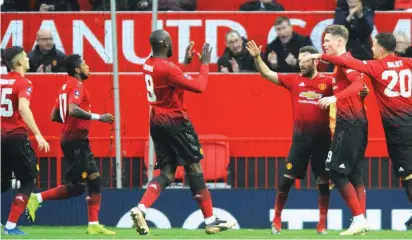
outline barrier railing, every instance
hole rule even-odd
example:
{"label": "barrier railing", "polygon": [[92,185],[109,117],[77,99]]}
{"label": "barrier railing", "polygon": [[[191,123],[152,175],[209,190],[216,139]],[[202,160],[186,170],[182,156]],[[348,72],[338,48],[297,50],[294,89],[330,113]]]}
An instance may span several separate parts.
{"label": "barrier railing", "polygon": [[[211,188],[244,188],[249,189],[264,188],[276,188],[283,177],[287,157],[291,142],[291,138],[229,138],[217,135],[200,135],[199,137],[204,151],[205,159],[201,161],[205,178]],[[365,158],[363,177],[365,184],[368,188],[401,188],[401,182],[392,172],[392,166],[389,160],[384,139],[369,139],[368,147]],[[127,188],[141,188],[147,184],[147,138],[138,137],[134,138],[122,138],[122,176],[123,186]],[[60,149],[59,137],[47,137],[52,149],[49,153],[37,152],[37,159],[40,169],[40,173],[37,180],[37,188],[49,188],[61,184],[64,178],[65,167],[63,155]],[[108,137],[90,138],[90,144],[103,180],[103,187],[109,188],[116,187],[114,138]],[[310,188],[316,188],[316,179],[308,166],[306,179],[296,181],[295,187],[299,189]],[[176,180],[175,187],[187,187],[187,181],[183,168],[179,167],[176,172]],[[33,141],[33,147],[37,146]],[[155,170],[154,175],[158,174]]]}

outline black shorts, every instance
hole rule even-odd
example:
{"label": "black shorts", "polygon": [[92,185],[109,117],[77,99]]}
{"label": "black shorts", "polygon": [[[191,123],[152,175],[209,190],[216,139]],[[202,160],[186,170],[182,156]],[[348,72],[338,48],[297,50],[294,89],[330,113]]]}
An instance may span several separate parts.
{"label": "black shorts", "polygon": [[64,161],[67,170],[65,176],[67,181],[73,183],[80,183],[86,181],[87,176],[91,174],[99,172],[95,161],[94,156],[90,148],[89,141],[87,140],[77,140],[71,141],[62,142],[61,146],[64,156]]}
{"label": "black shorts", "polygon": [[286,170],[285,174],[293,176],[300,179],[304,179],[305,177],[309,161],[311,161],[311,167],[313,172],[316,177],[327,177],[328,173],[325,169],[325,160],[327,156],[330,146],[331,140],[331,134],[322,134],[324,135],[312,136],[294,135],[292,145],[290,149],[286,165]]}
{"label": "black shorts", "polygon": [[154,145],[156,156],[156,162],[155,169],[161,169],[166,164],[173,164],[179,166],[184,166],[198,162],[203,158],[203,154],[201,146],[198,139],[198,136],[193,127],[190,121],[185,121],[171,126],[159,126],[151,124],[150,132]]}
{"label": "black shorts", "polygon": [[397,177],[401,177],[402,178],[406,177],[412,173],[412,127],[409,126],[399,127],[395,127],[385,128],[385,132],[388,151],[390,159],[391,159],[393,168]]}
{"label": "black shorts", "polygon": [[328,154],[326,162],[326,166],[327,170],[333,170],[343,174],[349,174],[353,171],[361,171],[363,166],[365,153],[368,141],[368,135],[367,126],[363,127],[353,126],[344,128],[336,129],[333,137],[330,150]]}
{"label": "black shorts", "polygon": [[15,135],[13,136],[3,137],[1,140],[1,166],[2,182],[11,180],[13,171],[17,180],[24,181],[30,181],[37,177],[39,171],[34,151],[28,139],[27,135]]}

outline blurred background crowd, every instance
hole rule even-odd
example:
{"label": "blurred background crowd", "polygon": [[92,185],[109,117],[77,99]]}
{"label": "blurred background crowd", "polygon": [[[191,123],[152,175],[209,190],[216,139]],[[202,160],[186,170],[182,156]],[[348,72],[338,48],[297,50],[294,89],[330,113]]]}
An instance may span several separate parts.
{"label": "blurred background crowd", "polygon": [[[335,11],[334,18],[334,23],[346,26],[350,34],[347,48],[355,58],[362,60],[369,60],[373,58],[371,47],[371,34],[373,30],[375,11],[412,11],[412,0],[322,0],[325,4],[315,5],[310,3],[314,0],[230,0],[232,9],[223,4],[215,4],[223,1],[201,0],[159,0],[158,11],[219,11],[223,10],[258,11],[331,10]],[[264,47],[263,55],[264,59],[271,69],[280,72],[300,72],[297,60],[299,48],[308,45],[313,45],[309,36],[304,36],[295,32],[289,19],[286,14],[273,20],[277,37]],[[1,6],[1,12],[13,12],[36,11],[44,12],[57,11],[106,11],[110,9],[110,0],[3,0]],[[247,53],[245,46],[248,40],[236,31],[232,30],[225,35],[226,48],[218,60],[218,72],[256,72],[252,57]],[[52,32],[45,30],[37,32],[36,39],[37,45],[28,55],[30,59],[31,72],[64,72],[64,67],[59,64],[65,55],[55,47]],[[152,0],[116,0],[118,11],[150,11],[152,7]],[[395,32],[397,40],[397,54],[406,57],[412,57],[412,50],[411,43],[406,33],[402,32]],[[313,9],[313,6],[322,6],[322,9]],[[323,70],[329,71],[333,68],[329,66]]]}

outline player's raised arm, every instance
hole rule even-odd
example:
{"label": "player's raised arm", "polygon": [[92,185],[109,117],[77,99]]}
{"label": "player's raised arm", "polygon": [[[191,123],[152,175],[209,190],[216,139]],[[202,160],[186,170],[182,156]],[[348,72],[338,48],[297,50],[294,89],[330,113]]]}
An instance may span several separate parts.
{"label": "player's raised arm", "polygon": [[197,93],[202,93],[206,88],[208,77],[209,69],[209,65],[211,58],[211,53],[212,49],[208,43],[204,43],[201,59],[201,66],[200,71],[198,76],[195,80],[190,76],[184,73],[180,68],[176,67],[172,67],[169,76],[169,80],[172,84],[180,87],[186,90]]}
{"label": "player's raised arm", "polygon": [[[28,98],[24,97],[19,97],[19,101],[18,108],[21,116],[23,120],[27,126],[34,135],[38,144],[39,150],[43,150],[43,148],[45,152],[48,152],[50,149],[49,145],[45,139],[43,137],[34,119],[33,113],[32,112],[30,108],[30,102]],[[27,90],[22,90],[25,91]]]}
{"label": "player's raised arm", "polygon": [[361,61],[352,57],[338,56],[331,55],[325,54],[312,54],[307,56],[304,60],[305,61],[311,59],[319,59],[330,63],[336,65],[346,68],[353,69],[371,76],[373,75],[373,70],[370,64],[369,65],[367,61]]}
{"label": "player's raised arm", "polygon": [[278,85],[280,85],[278,74],[275,72],[270,70],[269,68],[264,62],[261,57],[261,52],[262,46],[257,46],[255,42],[252,40],[247,43],[246,48],[249,52],[254,58],[254,61],[257,69],[263,78],[264,78]]}

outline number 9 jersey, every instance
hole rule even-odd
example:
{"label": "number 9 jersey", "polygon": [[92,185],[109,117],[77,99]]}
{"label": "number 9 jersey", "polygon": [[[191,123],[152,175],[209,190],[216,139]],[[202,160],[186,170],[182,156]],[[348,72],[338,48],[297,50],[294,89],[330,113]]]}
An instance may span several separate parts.
{"label": "number 9 jersey", "polygon": [[9,72],[6,76],[2,75],[0,80],[1,86],[1,107],[0,111],[1,119],[1,136],[4,137],[14,135],[27,134],[28,130],[27,127],[22,118],[19,111],[19,98],[25,98],[30,101],[33,89],[32,82],[16,72]]}
{"label": "number 9 jersey", "polygon": [[55,108],[59,110],[61,119],[64,125],[61,136],[61,142],[76,140],[83,140],[88,138],[89,128],[90,124],[90,120],[86,120],[77,118],[69,115],[69,105],[72,104],[78,105],[82,110],[89,112],[91,107],[89,100],[89,95],[82,82],[75,78],[67,75],[67,80],[62,86],[55,104]]}

